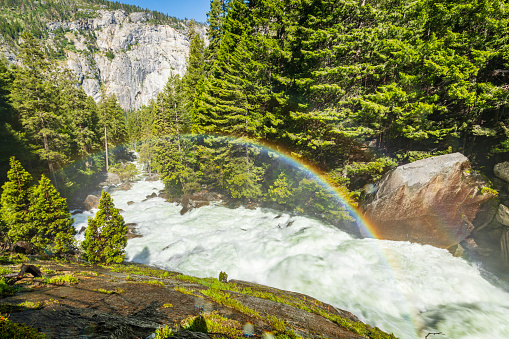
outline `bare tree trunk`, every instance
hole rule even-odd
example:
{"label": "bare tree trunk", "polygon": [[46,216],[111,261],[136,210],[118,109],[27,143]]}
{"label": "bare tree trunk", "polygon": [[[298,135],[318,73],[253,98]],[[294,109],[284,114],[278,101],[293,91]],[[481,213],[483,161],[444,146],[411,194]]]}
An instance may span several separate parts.
{"label": "bare tree trunk", "polygon": [[[54,185],[58,192],[58,188],[56,176],[54,167],[49,157],[50,150],[49,148],[49,144],[46,133],[43,133],[43,140],[44,148],[47,153],[48,157],[48,166],[53,179]],[[41,117],[41,126],[44,131],[45,125],[44,120],[42,116]]]}
{"label": "bare tree trunk", "polygon": [[109,172],[109,168],[108,151],[107,134],[107,129],[105,125],[104,129],[105,137],[105,154],[106,168],[106,172]]}

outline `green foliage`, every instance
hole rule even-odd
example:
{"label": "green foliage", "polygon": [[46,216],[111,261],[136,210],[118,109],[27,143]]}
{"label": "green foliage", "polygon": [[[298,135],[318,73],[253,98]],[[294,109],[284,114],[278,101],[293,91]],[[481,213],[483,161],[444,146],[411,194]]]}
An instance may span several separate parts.
{"label": "green foliage", "polygon": [[1,204],[1,218],[6,227],[2,231],[4,236],[8,234],[9,238],[14,242],[18,240],[30,240],[30,231],[32,228],[29,215],[32,176],[24,170],[20,162],[13,157],[10,158],[10,169],[7,174],[8,180],[2,187]]}
{"label": "green foliage", "polygon": [[108,59],[112,60],[116,57],[115,56],[114,52],[110,51],[107,51],[105,54],[105,55]]}
{"label": "green foliage", "polygon": [[114,207],[113,201],[111,197],[107,192],[103,191],[99,203],[99,209],[95,217],[88,219],[88,225],[85,234],[85,240],[81,243],[89,262],[94,263],[103,262],[107,264],[112,263],[119,263],[123,262],[125,254],[124,250],[127,243],[127,229],[123,218],[120,214],[118,209]]}
{"label": "green foliage", "polygon": [[183,328],[190,331],[196,332],[209,333],[206,320],[203,315],[199,315],[199,316],[187,318],[182,321],[182,328]]}
{"label": "green foliage", "polygon": [[63,285],[67,284],[70,285],[79,283],[79,280],[73,275],[66,274],[64,275],[60,275],[48,278],[45,278],[40,281],[47,284]]}
{"label": "green foliage", "polygon": [[121,162],[114,165],[110,168],[110,172],[112,172],[118,174],[121,180],[124,181],[134,181],[136,176],[138,176],[140,173],[135,164],[133,163],[123,163]]}
{"label": "green foliage", "polygon": [[237,321],[226,318],[220,315],[216,311],[209,313],[204,313],[198,316],[191,316],[183,320],[181,323],[183,329],[207,333],[221,334],[231,338],[243,338],[242,324]]}
{"label": "green foliage", "polygon": [[35,246],[41,249],[44,249],[50,245],[52,252],[63,253],[73,250],[75,246],[75,241],[74,237],[76,232],[72,224],[74,222],[67,207],[66,199],[62,198],[51,183],[49,179],[42,175],[38,186],[34,188],[31,199],[31,204],[29,209],[31,221],[31,226],[34,230],[33,234],[28,240]]}
{"label": "green foliage", "polygon": [[227,283],[228,279],[228,275],[224,272],[221,271],[219,274],[219,276],[218,280],[223,283]]}
{"label": "green foliage", "polygon": [[270,200],[276,202],[280,204],[286,204],[290,202],[292,197],[294,193],[294,189],[292,188],[292,184],[289,180],[284,172],[281,172],[276,180],[273,185],[270,186],[268,190],[268,196]]}
{"label": "green foliage", "polygon": [[155,332],[155,338],[153,339],[165,339],[169,337],[174,335],[175,333],[173,329],[167,326],[162,326],[164,327],[159,327]]}
{"label": "green foliage", "polygon": [[0,297],[4,297],[13,295],[16,293],[17,289],[17,288],[6,283],[4,277],[0,277]]}
{"label": "green foliage", "polygon": [[37,332],[36,330],[28,326],[23,324],[19,324],[11,322],[6,316],[0,315],[0,338],[25,339],[42,339],[46,338],[45,334]]}

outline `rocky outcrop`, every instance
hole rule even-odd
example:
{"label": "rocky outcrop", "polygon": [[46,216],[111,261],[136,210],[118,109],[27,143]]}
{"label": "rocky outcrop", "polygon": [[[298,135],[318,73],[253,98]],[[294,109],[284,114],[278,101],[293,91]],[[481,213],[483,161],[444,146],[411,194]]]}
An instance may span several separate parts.
{"label": "rocky outcrop", "polygon": [[[120,104],[126,111],[138,108],[155,98],[164,87],[171,73],[183,75],[186,69],[186,61],[190,43],[187,35],[188,27],[184,21],[177,21],[172,25],[157,25],[150,22],[152,15],[143,11],[129,14],[122,10],[110,11],[97,9],[95,18],[82,19],[70,22],[60,21],[47,22],[46,27],[49,32],[46,42],[48,48],[59,49],[62,40],[61,31],[65,32],[65,39],[68,43],[64,48],[67,60],[63,63],[76,74],[78,85],[82,87],[88,95],[92,96],[96,101],[100,100],[102,86],[109,95],[116,94]],[[16,48],[2,43],[4,39],[0,34],[0,51],[13,63],[17,63]],[[195,28],[205,37],[206,25],[198,24]]]}
{"label": "rocky outcrop", "polygon": [[485,223],[487,218],[483,216],[490,213],[490,206],[487,202],[492,201],[494,196],[490,190],[482,190],[488,183],[470,169],[470,164],[467,158],[459,153],[455,153],[421,160],[399,167],[385,175],[376,186],[376,191],[367,198],[364,207],[365,216],[369,219],[375,230],[377,236],[382,239],[409,241],[432,245],[437,247],[448,248],[459,243],[468,237],[473,230],[481,223]]}
{"label": "rocky outcrop", "polygon": [[494,166],[494,172],[497,177],[505,181],[505,182],[509,182],[509,162],[502,162],[504,163],[499,163]]}
{"label": "rocky outcrop", "polygon": [[[163,88],[171,72],[181,75],[185,72],[187,55],[189,48],[189,42],[186,35],[167,25],[156,25],[145,23],[151,16],[147,13],[133,13],[128,15],[122,10],[116,11],[99,11],[97,18],[73,22],[52,22],[48,24],[48,30],[55,30],[60,27],[71,31],[65,35],[68,40],[74,42],[75,51],[67,50],[67,66],[76,73],[79,83],[87,94],[91,95],[96,101],[100,99],[100,88],[103,84],[109,94],[115,93],[122,107],[127,110],[138,108],[154,98]],[[91,54],[88,47],[90,43],[89,33],[94,34],[93,44],[96,49]]]}
{"label": "rocky outcrop", "polygon": [[213,201],[221,201],[221,195],[212,192],[204,191],[201,192],[197,193],[189,195],[190,194],[186,194],[182,196],[180,203],[182,207],[180,214],[183,215],[194,208],[198,208],[209,205]]}

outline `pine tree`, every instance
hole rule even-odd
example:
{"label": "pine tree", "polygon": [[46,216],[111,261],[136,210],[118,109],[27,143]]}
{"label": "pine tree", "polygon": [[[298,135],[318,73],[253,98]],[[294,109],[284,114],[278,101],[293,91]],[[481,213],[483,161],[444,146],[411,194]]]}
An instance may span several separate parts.
{"label": "pine tree", "polygon": [[32,177],[22,166],[20,162],[13,157],[10,158],[10,169],[7,174],[8,180],[2,187],[1,204],[1,217],[6,227],[3,231],[5,237],[6,233],[11,241],[15,242],[19,240],[29,240],[33,236],[33,232],[29,216],[31,185]]}
{"label": "pine tree", "polygon": [[118,103],[116,95],[107,96],[103,88],[101,101],[98,106],[99,116],[99,126],[101,126],[102,134],[102,141],[105,147],[106,167],[106,171],[109,171],[108,147],[119,145],[126,141],[127,131],[126,121],[123,110]]}
{"label": "pine tree", "polygon": [[125,248],[127,244],[127,229],[124,220],[119,211],[114,205],[112,198],[107,192],[103,191],[99,203],[99,209],[94,219],[89,218],[84,240],[82,246],[89,262],[94,263],[100,262],[111,263],[120,263],[124,260],[125,254]]}
{"label": "pine tree", "polygon": [[65,122],[58,106],[58,93],[55,74],[57,70],[52,68],[36,39],[30,33],[26,32],[22,35],[24,41],[21,47],[20,59],[24,65],[17,68],[15,79],[12,87],[11,98],[14,108],[19,112],[23,128],[29,139],[31,146],[40,159],[48,164],[49,170],[53,177],[54,184],[56,185],[56,178],[55,173],[58,166],[66,162],[67,158],[65,152],[68,146],[68,136],[65,130]]}
{"label": "pine tree", "polygon": [[196,98],[196,90],[199,82],[203,81],[204,75],[205,45],[204,41],[200,34],[196,31],[194,22],[192,22],[188,36],[191,42],[187,63],[186,72],[182,79],[182,89],[185,103],[184,104],[187,111],[191,111],[193,109],[193,105]]}
{"label": "pine tree", "polygon": [[226,16],[228,1],[222,0],[211,0],[210,10],[207,14],[207,20],[208,26],[207,35],[209,42],[209,46],[207,50],[207,56],[206,58],[209,65],[216,59],[216,54],[220,47],[222,37],[224,33],[223,28],[224,21]]}
{"label": "pine tree", "polygon": [[72,224],[74,222],[68,209],[66,199],[62,198],[50,181],[46,176],[42,175],[38,186],[34,188],[31,198],[31,204],[29,209],[31,222],[34,235],[30,240],[33,245],[41,249],[51,246],[54,253],[64,253],[73,250],[74,246],[74,237],[76,232]]}
{"label": "pine tree", "polygon": [[242,136],[259,137],[263,135],[265,119],[270,118],[270,114],[266,114],[264,108],[270,97],[270,89],[266,86],[264,74],[264,65],[257,61],[257,45],[251,34],[252,19],[245,3],[239,0],[230,1],[229,11],[224,23],[224,34],[209,78],[205,80],[199,91],[195,104],[194,124],[193,128],[196,133],[218,133]]}

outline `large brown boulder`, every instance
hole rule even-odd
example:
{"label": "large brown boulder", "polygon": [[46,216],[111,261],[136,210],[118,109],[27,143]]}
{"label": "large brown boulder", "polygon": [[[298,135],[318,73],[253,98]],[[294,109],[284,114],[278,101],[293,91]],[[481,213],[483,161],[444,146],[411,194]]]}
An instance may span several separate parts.
{"label": "large brown boulder", "polygon": [[83,204],[87,211],[88,210],[98,208],[99,204],[99,197],[94,195],[88,195],[86,199],[84,200]]}
{"label": "large brown boulder", "polygon": [[479,224],[487,222],[481,214],[486,213],[494,204],[485,204],[494,198],[492,191],[481,188],[488,184],[477,174],[470,169],[470,164],[467,158],[459,153],[455,153],[426,159],[398,167],[383,177],[377,186],[377,190],[367,198],[363,208],[365,215],[374,228],[374,232],[377,237],[383,239],[417,242],[443,248],[448,248],[464,240],[474,229]]}

